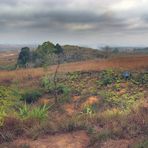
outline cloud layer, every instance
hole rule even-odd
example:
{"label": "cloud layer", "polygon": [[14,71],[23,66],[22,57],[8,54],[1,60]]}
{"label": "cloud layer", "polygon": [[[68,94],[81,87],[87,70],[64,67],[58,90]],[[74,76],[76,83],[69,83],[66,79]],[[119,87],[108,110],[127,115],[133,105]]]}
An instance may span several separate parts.
{"label": "cloud layer", "polygon": [[113,45],[123,45],[128,46],[132,45],[139,46],[147,46],[148,30],[148,1],[146,0],[105,0],[72,0],[74,1],[68,0],[0,0],[0,43],[39,43],[43,41],[49,40],[63,44],[78,44],[92,46],[96,46],[104,44]]}

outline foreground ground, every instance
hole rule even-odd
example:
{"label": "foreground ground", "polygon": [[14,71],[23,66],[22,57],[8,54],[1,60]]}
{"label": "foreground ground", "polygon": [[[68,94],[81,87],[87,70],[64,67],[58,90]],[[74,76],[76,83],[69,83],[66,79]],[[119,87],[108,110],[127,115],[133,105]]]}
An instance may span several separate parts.
{"label": "foreground ground", "polygon": [[[89,140],[90,140],[86,132],[84,131],[77,131],[79,132],[74,132],[65,134],[61,134],[49,136],[45,136],[37,140],[24,139],[20,139],[15,141],[9,145],[10,144],[5,144],[1,145],[1,148],[25,148],[29,147],[34,148],[84,148],[89,147]],[[110,140],[106,142],[104,142],[101,146],[101,148],[128,148],[130,144],[133,141],[129,140]]]}
{"label": "foreground ground", "polygon": [[[65,64],[62,64],[58,74],[58,81],[59,93],[58,91],[59,106],[54,105],[54,87],[52,81],[55,66],[50,67],[45,69],[41,68],[31,69],[26,69],[11,71],[0,71],[0,97],[2,98],[0,103],[2,106],[0,109],[0,121],[1,125],[0,130],[0,148],[11,148],[15,147],[24,148],[86,148],[147,148],[148,144],[148,95],[148,75],[147,71],[148,67],[148,56],[134,56],[128,57],[116,58],[108,60],[101,60],[89,61]],[[127,80],[122,77],[122,72],[127,70],[133,75],[128,79]],[[48,106],[47,110],[41,107],[44,105]]]}

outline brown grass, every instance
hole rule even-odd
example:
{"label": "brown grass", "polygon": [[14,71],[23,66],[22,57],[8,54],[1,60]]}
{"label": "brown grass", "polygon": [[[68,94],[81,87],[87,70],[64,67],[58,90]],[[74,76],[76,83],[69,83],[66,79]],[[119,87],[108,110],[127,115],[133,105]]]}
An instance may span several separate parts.
{"label": "brown grass", "polygon": [[[59,71],[60,72],[64,73],[68,72],[83,71],[98,71],[103,70],[109,68],[113,68],[128,69],[132,70],[134,69],[138,70],[140,69],[144,69],[148,68],[148,56],[146,55],[138,55],[136,56],[132,56],[108,59],[109,60],[90,60],[86,61],[78,62],[71,63],[61,64]],[[46,74],[49,73],[49,74],[54,73],[56,66],[51,66],[46,70],[42,68],[38,68],[22,69],[11,71],[0,71],[0,82],[2,82],[9,78],[9,79],[18,80],[19,82],[23,82],[26,80],[37,79]]]}
{"label": "brown grass", "polygon": [[1,51],[0,54],[0,66],[8,66],[16,64],[17,59],[18,55],[18,52],[16,51]]}

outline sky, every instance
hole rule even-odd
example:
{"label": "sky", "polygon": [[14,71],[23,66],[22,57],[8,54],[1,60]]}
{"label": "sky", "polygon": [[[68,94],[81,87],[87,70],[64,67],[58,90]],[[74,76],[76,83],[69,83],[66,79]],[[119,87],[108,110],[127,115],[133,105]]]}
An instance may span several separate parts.
{"label": "sky", "polygon": [[50,41],[55,43],[79,45],[83,46],[96,47],[107,45],[112,46],[148,46],[148,0],[0,0],[0,44],[39,44],[45,41]]}

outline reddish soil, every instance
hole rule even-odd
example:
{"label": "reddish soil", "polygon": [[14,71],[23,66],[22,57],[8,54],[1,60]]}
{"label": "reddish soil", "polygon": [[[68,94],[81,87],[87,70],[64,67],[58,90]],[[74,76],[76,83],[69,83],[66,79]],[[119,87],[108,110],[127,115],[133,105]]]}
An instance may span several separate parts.
{"label": "reddish soil", "polygon": [[87,132],[82,131],[78,131],[78,132],[67,133],[65,134],[61,134],[50,136],[42,137],[41,139],[35,140],[34,141],[29,139],[19,139],[13,142],[13,144],[11,144],[11,148],[14,144],[16,148],[21,146],[26,145],[30,146],[30,148],[83,148],[87,147],[88,143],[89,143],[89,139],[86,133]]}
{"label": "reddish soil", "polygon": [[132,141],[126,140],[110,140],[102,144],[101,148],[128,148],[131,142]]}

